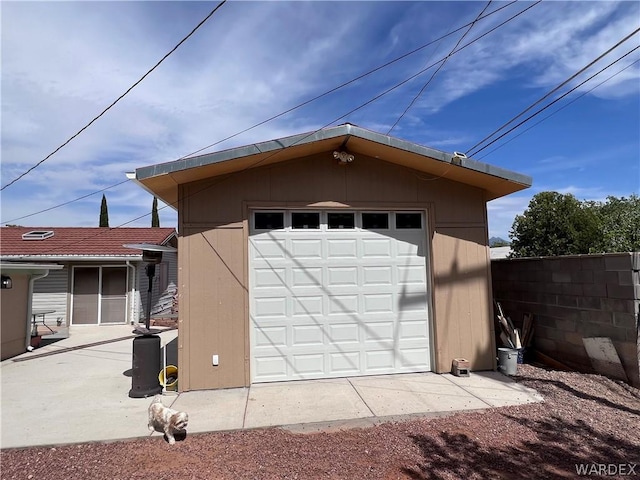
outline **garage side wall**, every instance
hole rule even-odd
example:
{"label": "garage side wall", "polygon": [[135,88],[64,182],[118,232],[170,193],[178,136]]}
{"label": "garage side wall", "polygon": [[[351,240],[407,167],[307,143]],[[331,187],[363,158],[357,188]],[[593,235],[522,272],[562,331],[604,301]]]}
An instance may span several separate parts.
{"label": "garage side wall", "polygon": [[484,227],[468,228],[443,227],[437,230],[433,240],[434,261],[433,270],[435,287],[434,291],[436,320],[434,327],[436,346],[437,373],[450,372],[452,360],[460,357],[470,360],[471,370],[491,370],[495,368],[495,344],[491,314],[491,303],[490,278],[488,268],[487,247],[481,244],[488,237]]}
{"label": "garage side wall", "polygon": [[[183,185],[180,189],[179,225],[180,238],[179,273],[180,310],[179,314],[180,342],[179,346],[180,390],[235,387],[249,384],[248,299],[248,216],[250,208],[298,208],[309,206],[314,208],[419,209],[426,211],[429,224],[429,257],[432,273],[427,275],[432,284],[432,316],[436,372],[450,371],[452,358],[465,357],[471,361],[474,369],[493,368],[494,347],[492,343],[490,303],[490,278],[486,223],[486,205],[483,190],[412,170],[374,158],[357,155],[354,162],[346,166],[338,165],[329,151],[324,154],[250,170],[237,174]],[[219,366],[212,366],[213,354],[219,354]]]}

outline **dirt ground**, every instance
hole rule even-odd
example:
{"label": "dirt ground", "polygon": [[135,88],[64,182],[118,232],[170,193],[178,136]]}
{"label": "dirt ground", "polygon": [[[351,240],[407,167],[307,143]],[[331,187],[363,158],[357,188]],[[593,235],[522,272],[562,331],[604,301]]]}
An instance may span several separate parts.
{"label": "dirt ground", "polygon": [[554,371],[528,365],[520,365],[516,380],[539,391],[546,400],[542,403],[453,414],[445,417],[413,419],[409,421],[383,423],[377,426],[310,433],[295,433],[275,428],[245,431],[188,435],[171,447],[161,436],[132,441],[11,450],[0,452],[1,479],[53,480],[66,479],[316,479],[532,479],[577,478],[581,472],[587,478],[618,478],[640,477],[640,390],[600,376]]}

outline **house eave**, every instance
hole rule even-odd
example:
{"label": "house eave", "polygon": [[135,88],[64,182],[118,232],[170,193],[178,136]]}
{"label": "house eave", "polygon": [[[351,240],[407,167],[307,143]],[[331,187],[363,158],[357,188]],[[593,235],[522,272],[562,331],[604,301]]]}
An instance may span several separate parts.
{"label": "house eave", "polygon": [[43,274],[51,270],[58,270],[63,268],[63,265],[51,264],[42,264],[11,262],[3,261],[0,262],[0,270],[4,274],[19,274],[38,275]]}
{"label": "house eave", "polygon": [[2,257],[2,262],[61,262],[65,263],[88,262],[113,262],[142,261],[142,254],[137,254],[135,255],[118,256],[98,255],[59,255],[55,256],[47,255],[6,255]]}

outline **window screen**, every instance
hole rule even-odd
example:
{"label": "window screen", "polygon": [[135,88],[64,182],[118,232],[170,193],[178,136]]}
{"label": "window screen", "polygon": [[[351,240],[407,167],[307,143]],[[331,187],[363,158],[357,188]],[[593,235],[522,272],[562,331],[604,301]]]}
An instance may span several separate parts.
{"label": "window screen", "polygon": [[386,213],[362,213],[362,227],[365,229],[389,229],[389,215]]}
{"label": "window screen", "polygon": [[328,229],[353,229],[355,226],[355,213],[328,213]]}
{"label": "window screen", "polygon": [[396,229],[422,229],[422,213],[396,213]]}
{"label": "window screen", "polygon": [[292,229],[320,229],[320,214],[317,212],[293,212],[292,215]]}
{"label": "window screen", "polygon": [[255,229],[262,230],[280,229],[284,228],[284,212],[255,212],[254,217],[254,225]]}

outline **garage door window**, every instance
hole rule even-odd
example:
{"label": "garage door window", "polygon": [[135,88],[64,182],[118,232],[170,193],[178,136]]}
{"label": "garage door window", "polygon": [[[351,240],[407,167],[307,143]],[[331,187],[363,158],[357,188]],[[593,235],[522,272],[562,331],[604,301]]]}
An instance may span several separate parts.
{"label": "garage door window", "polygon": [[254,228],[257,230],[265,230],[284,229],[284,212],[256,212],[254,218]]}
{"label": "garage door window", "polygon": [[351,212],[351,213],[327,213],[328,227],[330,229],[355,229],[355,214]]}
{"label": "garage door window", "polygon": [[319,212],[292,212],[292,229],[320,229],[320,216]]}
{"label": "garage door window", "polygon": [[388,213],[362,213],[362,227],[365,229],[389,229],[389,217]]}
{"label": "garage door window", "polygon": [[396,229],[422,229],[422,217],[421,213],[396,213]]}

